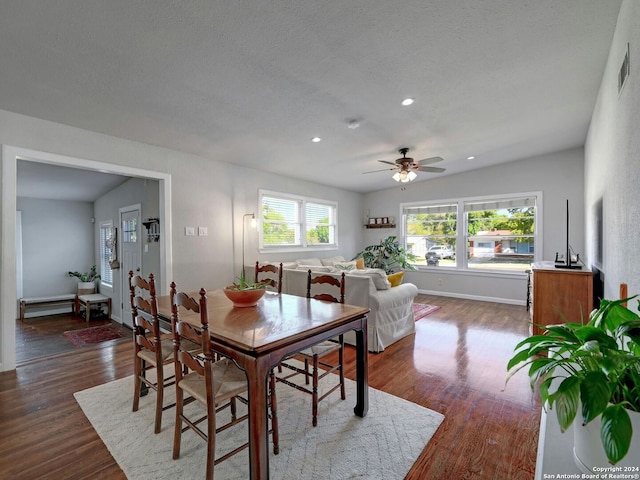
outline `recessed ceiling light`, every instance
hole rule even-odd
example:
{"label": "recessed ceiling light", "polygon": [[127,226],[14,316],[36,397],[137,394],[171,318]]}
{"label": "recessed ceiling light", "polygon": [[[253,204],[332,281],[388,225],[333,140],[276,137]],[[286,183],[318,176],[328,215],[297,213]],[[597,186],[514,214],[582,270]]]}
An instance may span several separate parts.
{"label": "recessed ceiling light", "polygon": [[404,106],[408,106],[414,103],[414,99],[412,98],[406,98],[400,103]]}
{"label": "recessed ceiling light", "polygon": [[312,142],[317,143],[321,141],[321,138],[319,137],[313,137],[311,140]]}
{"label": "recessed ceiling light", "polygon": [[467,160],[471,160],[475,159],[475,156],[471,156],[467,157]]}

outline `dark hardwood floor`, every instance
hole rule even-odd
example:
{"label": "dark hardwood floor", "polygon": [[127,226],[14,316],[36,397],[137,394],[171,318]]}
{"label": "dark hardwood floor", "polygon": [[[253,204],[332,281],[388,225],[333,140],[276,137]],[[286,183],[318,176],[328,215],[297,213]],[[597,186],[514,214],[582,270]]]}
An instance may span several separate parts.
{"label": "dark hardwood floor", "polygon": [[[527,314],[524,307],[422,295],[415,301],[441,306],[441,309],[416,323],[417,333],[394,344],[382,353],[369,355],[369,385],[445,414],[445,419],[406,477],[411,480],[466,479],[530,479],[534,477],[541,403],[531,390],[525,373],[514,377],[505,389],[506,363],[516,343],[528,334]],[[91,347],[61,351],[54,337],[75,322],[74,316],[62,316],[45,318],[43,323],[27,322],[37,333],[23,331],[17,335],[26,343],[19,349],[30,350],[32,338],[40,355],[46,352],[46,337],[50,337],[53,356],[23,361],[15,371],[0,374],[0,479],[121,479],[125,477],[89,423],[73,397],[74,392],[130,375],[133,371],[131,339],[115,340]],[[348,347],[346,357],[346,375],[353,379],[355,375],[354,349]],[[47,333],[42,338],[38,333],[40,325]]]}

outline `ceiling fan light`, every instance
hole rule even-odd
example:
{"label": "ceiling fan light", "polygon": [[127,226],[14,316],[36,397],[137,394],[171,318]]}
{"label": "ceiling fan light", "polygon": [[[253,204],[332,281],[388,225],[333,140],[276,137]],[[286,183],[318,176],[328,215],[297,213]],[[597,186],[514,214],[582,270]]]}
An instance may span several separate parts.
{"label": "ceiling fan light", "polygon": [[402,182],[406,182],[408,181],[407,176],[408,178],[408,172],[405,170],[401,170],[399,174],[400,178],[400,179]]}
{"label": "ceiling fan light", "polygon": [[417,176],[417,174],[413,171],[409,171],[407,175],[408,179],[408,181],[413,181]]}
{"label": "ceiling fan light", "polygon": [[401,173],[397,172],[391,177],[397,182],[400,182],[401,178],[400,174]]}

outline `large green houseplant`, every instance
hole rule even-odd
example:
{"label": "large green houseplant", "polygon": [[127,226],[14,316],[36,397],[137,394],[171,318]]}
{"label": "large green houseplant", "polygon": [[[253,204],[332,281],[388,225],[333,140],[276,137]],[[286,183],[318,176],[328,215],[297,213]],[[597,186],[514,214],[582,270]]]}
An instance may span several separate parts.
{"label": "large green houseplant", "polygon": [[514,355],[508,363],[509,377],[527,366],[532,388],[538,385],[541,399],[546,408],[555,408],[560,427],[563,431],[572,425],[581,404],[581,424],[585,425],[600,416],[601,423],[600,436],[603,448],[610,463],[614,464],[620,461],[627,453],[632,440],[632,427],[629,411],[640,412],[640,316],[623,305],[628,299],[614,301],[602,300],[599,308],[591,313],[587,324],[573,323],[546,326],[547,332],[543,335],[529,336],[516,346]]}
{"label": "large green houseplant", "polygon": [[384,270],[388,274],[393,273],[396,269],[413,270],[417,270],[411,262],[416,262],[418,257],[406,251],[399,243],[396,236],[390,236],[382,240],[377,244],[368,246],[363,250],[354,256],[353,260],[359,258],[363,258],[365,267],[370,268],[379,268]]}
{"label": "large green houseplant", "polygon": [[90,272],[83,272],[83,273],[76,271],[69,271],[68,276],[74,277],[78,278],[80,282],[93,282],[96,280],[101,278],[100,274],[98,274],[96,265],[93,265],[89,271]]}

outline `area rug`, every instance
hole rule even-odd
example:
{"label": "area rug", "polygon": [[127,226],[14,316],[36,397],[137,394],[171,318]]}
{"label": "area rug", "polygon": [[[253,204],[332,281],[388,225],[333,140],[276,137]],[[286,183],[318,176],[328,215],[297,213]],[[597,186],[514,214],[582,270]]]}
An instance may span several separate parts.
{"label": "area rug", "polygon": [[65,331],[64,334],[76,347],[82,347],[99,343],[106,341],[125,337],[125,334],[115,325],[110,324],[106,325],[93,327],[77,330]]}
{"label": "area rug", "polygon": [[[311,426],[311,396],[278,383],[277,394],[280,442],[280,453],[274,456],[270,436],[270,478],[283,480],[356,479],[400,480],[404,478],[444,418],[441,414],[370,387],[368,416],[361,418],[353,414],[356,399],[355,382],[346,379],[347,400],[341,400],[337,391],[319,403],[318,427]],[[133,377],[128,377],[73,394],[83,411],[129,480],[165,480],[205,478],[206,443],[191,431],[183,435],[180,459],[172,460],[173,429],[175,410],[171,409],[164,413],[161,433],[153,434],[155,394],[141,398],[138,412],[132,412]],[[215,466],[215,477],[227,480],[244,480],[249,478],[248,449]],[[216,456],[246,441],[248,425],[242,423],[216,436]],[[171,387],[165,394],[167,404],[176,394]],[[203,408],[195,402],[188,407]],[[330,375],[324,378],[333,380]]]}
{"label": "area rug", "polygon": [[441,308],[440,306],[434,306],[426,304],[413,303],[414,320],[417,321],[433,313]]}

